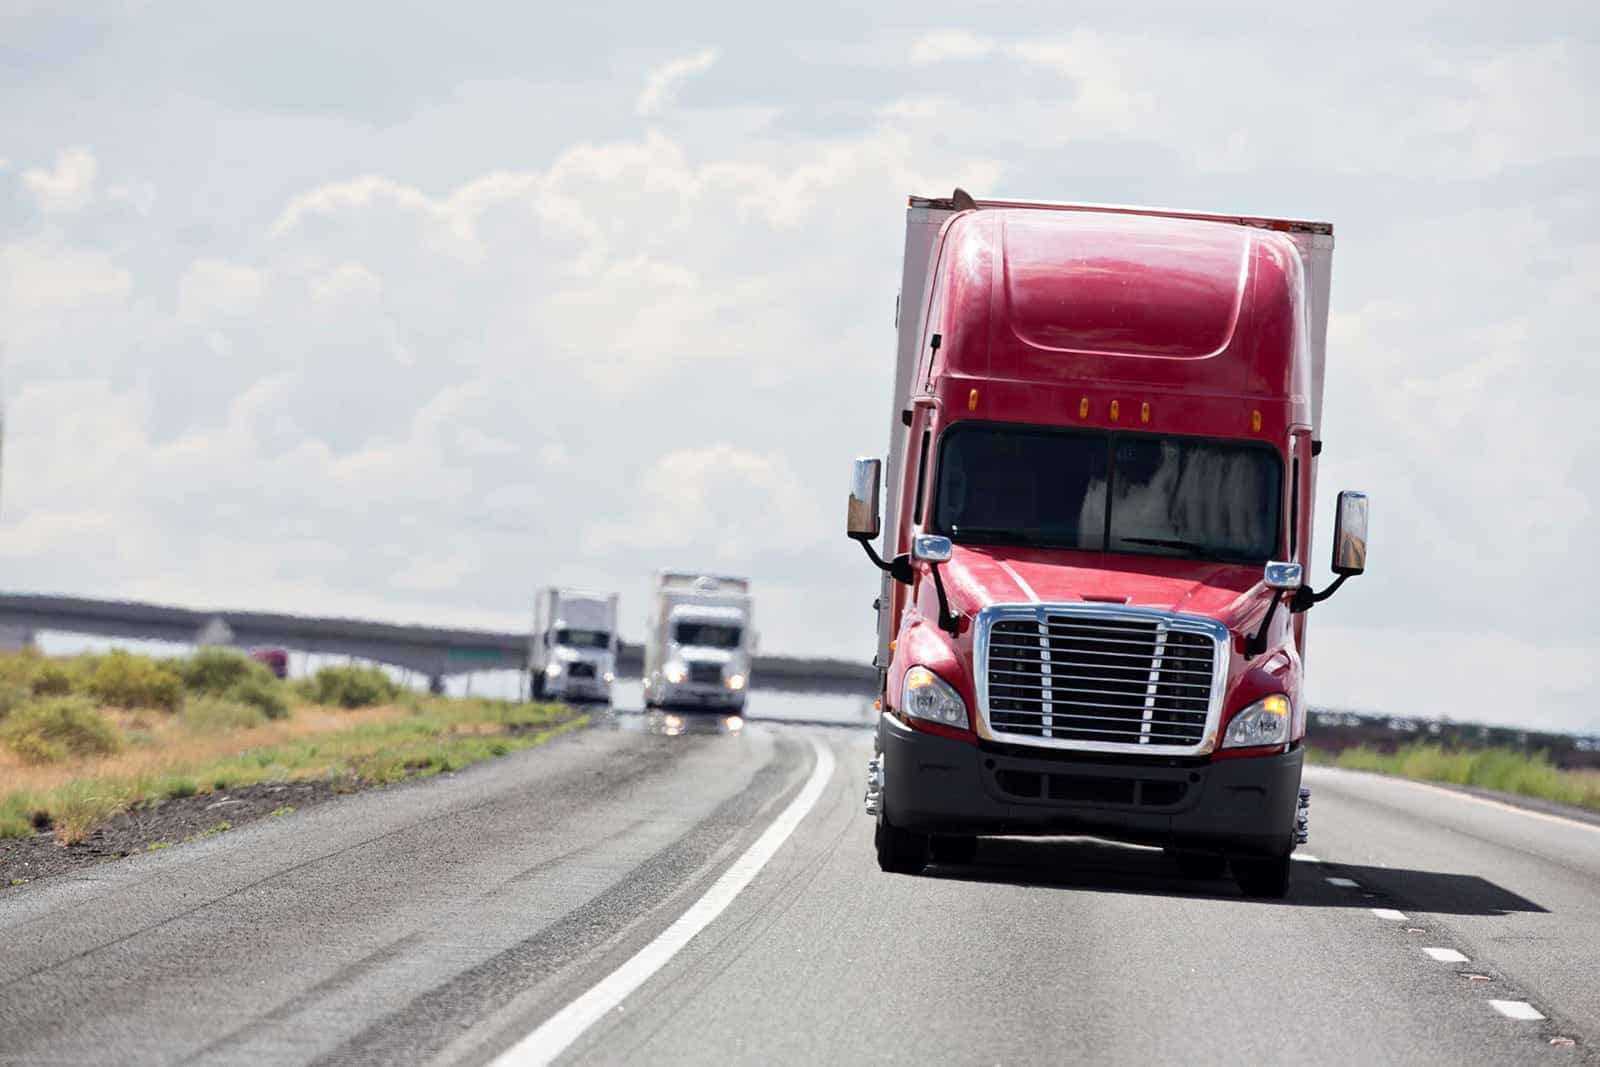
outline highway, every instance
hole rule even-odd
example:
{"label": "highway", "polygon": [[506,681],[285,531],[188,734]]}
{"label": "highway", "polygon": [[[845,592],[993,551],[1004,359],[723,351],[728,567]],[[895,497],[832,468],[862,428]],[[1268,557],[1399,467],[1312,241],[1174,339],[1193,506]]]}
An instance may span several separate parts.
{"label": "highway", "polygon": [[1600,1021],[1600,825],[1515,809],[1439,789],[1345,772],[1312,770],[1312,835],[1287,902],[1243,900],[1230,882],[1183,881],[1157,852],[1078,839],[982,841],[976,863],[909,877],[879,874],[860,797],[872,735],[858,728],[752,722],[733,734],[712,719],[696,730],[624,713],[578,734],[448,777],[354,797],[0,895],[0,1062],[7,1063],[836,1063],[1597,1063]]}

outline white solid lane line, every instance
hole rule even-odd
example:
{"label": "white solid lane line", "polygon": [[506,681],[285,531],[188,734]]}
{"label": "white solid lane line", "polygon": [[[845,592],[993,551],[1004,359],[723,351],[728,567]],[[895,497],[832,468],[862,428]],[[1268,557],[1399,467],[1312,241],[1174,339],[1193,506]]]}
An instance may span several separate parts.
{"label": "white solid lane line", "polygon": [[1387,908],[1373,908],[1369,910],[1378,918],[1390,921],[1407,921],[1408,918],[1406,914],[1395,909]]}
{"label": "white solid lane line", "polygon": [[496,1067],[530,1067],[548,1064],[573,1044],[587,1029],[617,1007],[722,913],[772,858],[820,798],[833,773],[836,761],[830,749],[815,738],[811,739],[817,762],[803,789],[763,833],[676,921],[625,963],[535,1029],[494,1061]]}
{"label": "white solid lane line", "polygon": [[1359,883],[1354,880],[1343,877],[1327,877],[1326,880],[1329,884],[1340,887],[1351,888],[1359,888]]}
{"label": "white solid lane line", "polygon": [[1432,947],[1426,947],[1422,950],[1435,961],[1446,963],[1462,963],[1469,962],[1469,958],[1454,948]]}
{"label": "white solid lane line", "polygon": [[1524,1001],[1490,1000],[1490,1005],[1503,1015],[1513,1019],[1527,1021],[1537,1021],[1547,1018],[1530,1004]]}

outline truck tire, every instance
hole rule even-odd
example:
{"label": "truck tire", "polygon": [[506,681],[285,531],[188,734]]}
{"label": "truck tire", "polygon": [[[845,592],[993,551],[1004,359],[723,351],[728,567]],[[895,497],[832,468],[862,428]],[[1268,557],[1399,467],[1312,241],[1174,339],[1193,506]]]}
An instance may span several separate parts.
{"label": "truck tire", "polygon": [[930,838],[929,850],[934,863],[965,865],[973,863],[976,855],[977,837],[970,835],[935,835]]}
{"label": "truck tire", "polygon": [[894,827],[880,817],[874,839],[879,867],[883,872],[913,875],[920,874],[928,863],[929,839],[927,835],[914,833]]}
{"label": "truck tire", "polygon": [[1222,854],[1175,849],[1169,849],[1167,852],[1182,877],[1197,880],[1214,880],[1223,878],[1227,870],[1227,860]]}
{"label": "truck tire", "polygon": [[532,698],[534,701],[541,702],[545,699],[545,673],[541,670],[534,673],[532,688],[533,693]]}
{"label": "truck tire", "polygon": [[1292,861],[1289,853],[1274,857],[1234,857],[1231,862],[1236,882],[1245,896],[1269,899],[1282,899],[1287,896],[1292,868]]}

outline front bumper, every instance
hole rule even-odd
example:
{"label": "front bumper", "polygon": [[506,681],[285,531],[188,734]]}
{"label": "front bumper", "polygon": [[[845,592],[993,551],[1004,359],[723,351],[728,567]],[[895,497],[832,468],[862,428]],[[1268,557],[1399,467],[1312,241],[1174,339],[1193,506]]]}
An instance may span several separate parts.
{"label": "front bumper", "polygon": [[548,679],[545,684],[545,693],[550,699],[578,703],[610,703],[612,698],[610,685],[599,679],[575,678],[560,676],[553,679]]}
{"label": "front bumper", "polygon": [[741,709],[745,702],[745,690],[732,690],[722,686],[702,686],[689,683],[675,684],[661,682],[654,701],[664,707],[727,709]]}
{"label": "front bumper", "polygon": [[878,742],[882,763],[881,802],[884,816],[896,827],[923,833],[1006,835],[1087,835],[1142,844],[1280,856],[1292,841],[1304,756],[1299,748],[1280,755],[1210,761],[1038,758],[1012,750],[984,749],[964,742],[911,730],[890,715],[879,718]]}

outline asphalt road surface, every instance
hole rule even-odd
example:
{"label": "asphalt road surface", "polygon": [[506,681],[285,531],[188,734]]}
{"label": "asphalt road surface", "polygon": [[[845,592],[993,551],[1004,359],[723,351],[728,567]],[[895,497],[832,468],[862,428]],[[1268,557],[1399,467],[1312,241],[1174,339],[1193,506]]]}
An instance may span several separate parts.
{"label": "asphalt road surface", "polygon": [[447,778],[355,797],[189,844],[28,886],[0,897],[0,1062],[7,1063],[686,1063],[1600,1063],[1600,826],[1508,808],[1439,789],[1342,772],[1313,771],[1312,840],[1286,903],[1243,900],[1229,882],[1184,881],[1157,852],[1078,839],[982,841],[976,863],[906,878],[878,873],[860,800],[871,735],[858,729],[760,724],[667,736],[626,715],[603,726]]}

